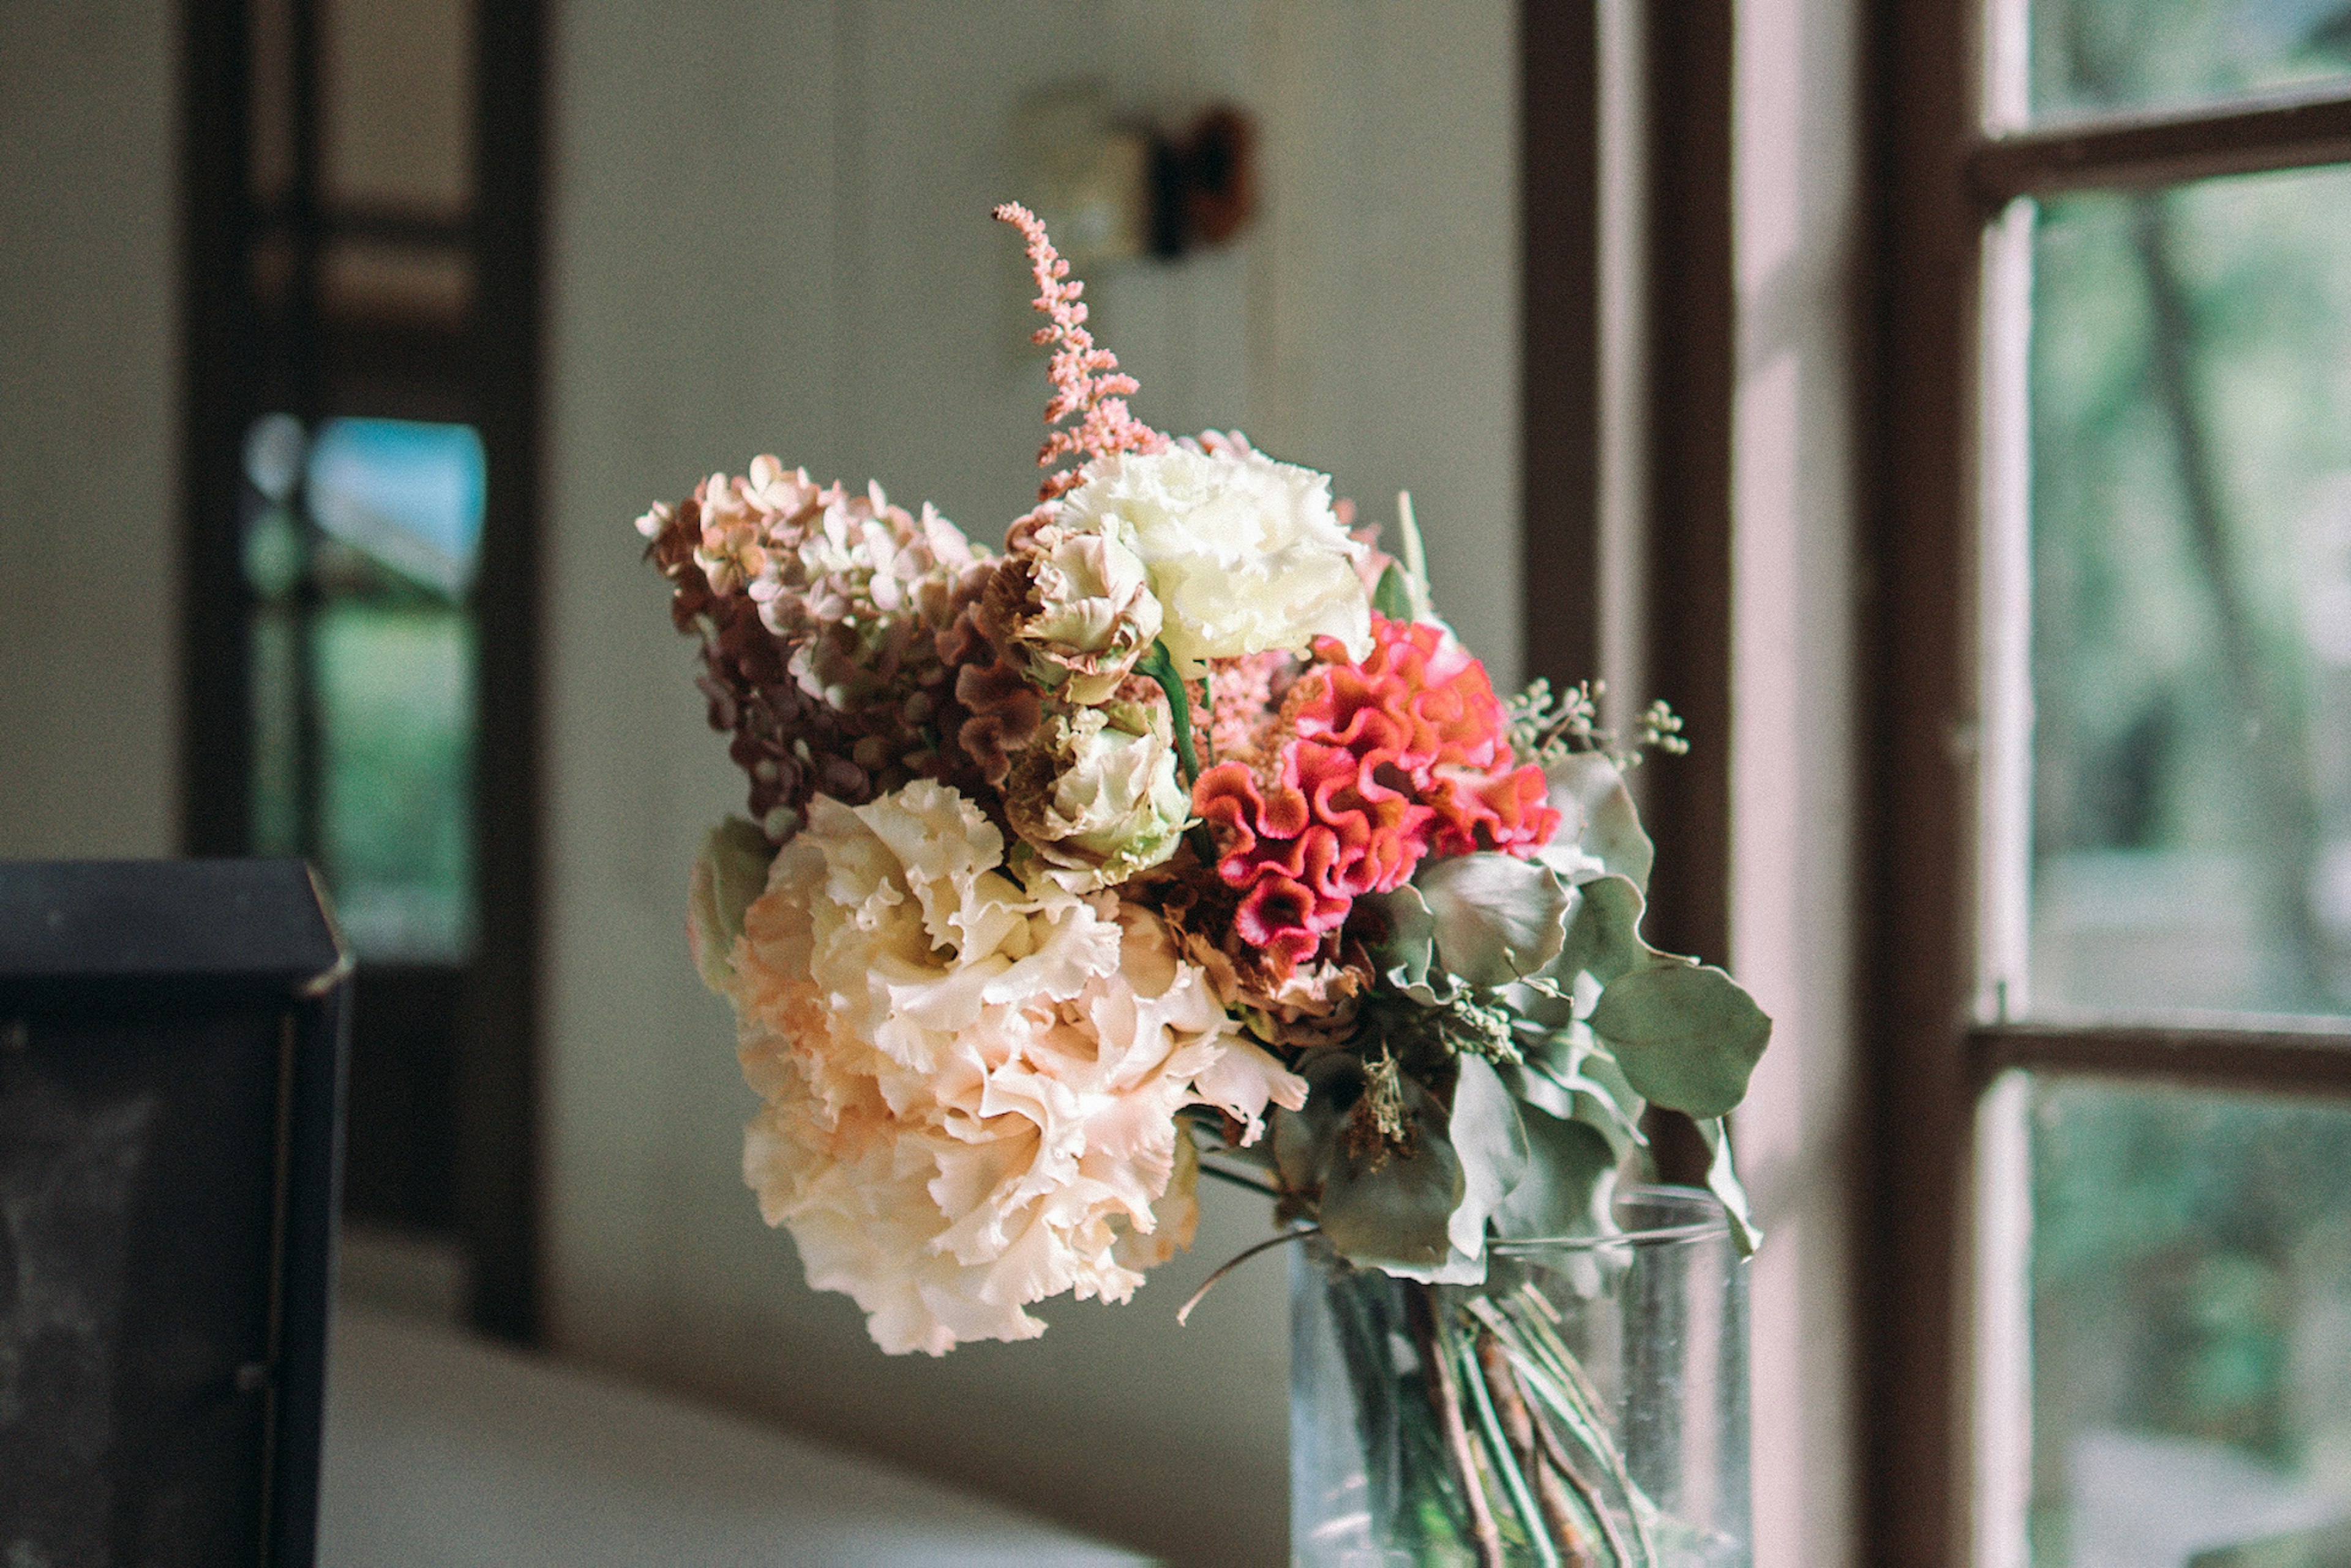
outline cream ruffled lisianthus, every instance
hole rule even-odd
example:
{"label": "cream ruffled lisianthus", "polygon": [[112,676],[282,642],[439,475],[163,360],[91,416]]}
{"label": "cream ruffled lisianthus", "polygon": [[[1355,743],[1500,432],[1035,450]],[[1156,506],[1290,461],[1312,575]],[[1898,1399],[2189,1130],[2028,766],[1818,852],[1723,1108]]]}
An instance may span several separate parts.
{"label": "cream ruffled lisianthus", "polygon": [[1269,1104],[1302,1105],[1306,1084],[1240,1037],[1200,969],[1182,959],[1156,915],[1109,895],[1024,889],[1003,871],[1001,833],[971,801],[947,786],[919,780],[860,808],[816,797],[806,827],[776,858],[765,892],[746,909],[726,988],[737,1009],[744,1073],[766,1103],[747,1129],[746,1174],[768,1220],[791,1228],[812,1287],[851,1293],[884,1351],[943,1353],[963,1340],[1033,1338],[1045,1325],[1022,1308],[1062,1292],[1123,1301],[1178,1236],[1194,1216],[1176,1113],[1189,1103],[1215,1104],[1256,1132]]}
{"label": "cream ruffled lisianthus", "polygon": [[1369,598],[1354,567],[1364,548],[1352,539],[1332,508],[1327,476],[1238,446],[1209,452],[1177,446],[1154,452],[1116,454],[1087,464],[1080,485],[1062,497],[1056,521],[1068,533],[1103,532],[1117,538],[1143,561],[1162,612],[1161,639],[1182,675],[1197,674],[1210,658],[1238,657],[1278,649],[1302,652],[1319,636],[1335,636],[1358,659],[1371,649]]}
{"label": "cream ruffled lisianthus", "polygon": [[1113,533],[1069,530],[1049,521],[1035,527],[1017,526],[1006,559],[990,580],[982,601],[983,622],[991,636],[1019,660],[1031,680],[1071,705],[1095,705],[1108,701],[1161,631],[1163,611],[1151,591],[1144,564]]}
{"label": "cream ruffled lisianthus", "polygon": [[1177,779],[1176,756],[1166,737],[1144,722],[1134,730],[1120,727],[1103,708],[1081,708],[1050,719],[1042,735],[1015,761],[1004,786],[1007,815],[1017,831],[1042,860],[1051,881],[1075,893],[1116,885],[1172,856],[1191,817],[1191,798]]}

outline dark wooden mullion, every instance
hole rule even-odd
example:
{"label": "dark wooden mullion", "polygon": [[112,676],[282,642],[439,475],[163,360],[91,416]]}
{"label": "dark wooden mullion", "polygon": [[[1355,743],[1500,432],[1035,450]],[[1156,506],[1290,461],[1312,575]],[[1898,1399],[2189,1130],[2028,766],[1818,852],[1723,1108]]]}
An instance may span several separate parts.
{"label": "dark wooden mullion", "polygon": [[522,1342],[537,1337],[537,1045],[538,1017],[538,534],[541,516],[540,422],[542,190],[546,16],[540,0],[481,0],[476,16],[475,66],[475,386],[489,478],[475,598],[479,634],[474,846],[480,932],[461,998],[455,1088],[459,1122],[457,1189],[475,1273],[474,1321],[478,1327]]}
{"label": "dark wooden mullion", "polygon": [[249,843],[248,596],[241,568],[242,440],[258,396],[262,377],[245,233],[250,204],[250,39],[245,0],[184,0],[181,9],[180,176],[182,489],[183,495],[180,842],[190,856],[244,854]]}
{"label": "dark wooden mullion", "polygon": [[1520,9],[1522,330],[1520,361],[1523,647],[1525,675],[1548,679],[1555,691],[1599,675],[1601,660],[1598,272],[1599,253],[1597,17],[1593,5],[1523,0]]}
{"label": "dark wooden mullion", "polygon": [[1970,1067],[1980,1085],[2005,1069],[2173,1082],[2246,1091],[2351,1095],[2351,1034],[2337,1027],[2234,1029],[2162,1025],[2097,1025],[2024,1024],[1979,1028],[1968,1040]]}
{"label": "dark wooden mullion", "polygon": [[1965,1050],[1975,942],[1976,672],[1977,329],[1983,214],[1970,194],[1967,158],[1979,127],[1975,6],[1967,0],[1915,0],[1872,10],[1868,159],[1861,210],[1873,215],[1860,331],[1865,384],[1882,392],[1856,406],[1865,573],[1859,673],[1863,684],[1856,1171],[1861,1176],[1850,1253],[1861,1384],[1855,1426],[1860,1563],[1955,1568],[1971,1559],[1965,1313],[1973,1094]]}
{"label": "dark wooden mullion", "polygon": [[383,204],[314,204],[307,210],[297,201],[283,200],[266,204],[256,214],[256,225],[261,232],[299,232],[307,224],[328,240],[358,239],[421,249],[469,252],[473,229],[470,220]]}
{"label": "dark wooden mullion", "polygon": [[1668,701],[1686,720],[1693,748],[1687,756],[1660,758],[1640,771],[1645,813],[1663,851],[1651,873],[1646,935],[1661,947],[1719,962],[1729,956],[1729,793],[1733,726],[1731,697],[1731,445],[1736,345],[1732,200],[1733,6],[1729,0],[1674,0],[1646,12],[1649,186],[1649,598],[1646,655],[1647,695]]}
{"label": "dark wooden mullion", "polygon": [[[325,66],[319,13],[322,0],[291,0],[288,12],[292,78],[288,96],[292,134],[292,178],[287,204],[293,260],[284,308],[268,340],[277,350],[277,394],[315,438],[324,419],[324,370],[321,267],[324,244],[319,220],[324,145],[322,81]],[[306,573],[294,596],[296,770],[301,852],[314,865],[325,867],[326,737],[315,632],[324,598],[314,573]],[[298,516],[308,517],[308,461],[296,482],[293,499]],[[314,550],[320,534],[313,522],[303,529]]]}
{"label": "dark wooden mullion", "polygon": [[2220,175],[2262,172],[2351,161],[2351,96],[2338,89],[2223,110],[2132,116],[1999,137],[1977,143],[1968,162],[1970,184],[1986,209],[1995,209],[2016,197],[2087,188],[2144,188]]}

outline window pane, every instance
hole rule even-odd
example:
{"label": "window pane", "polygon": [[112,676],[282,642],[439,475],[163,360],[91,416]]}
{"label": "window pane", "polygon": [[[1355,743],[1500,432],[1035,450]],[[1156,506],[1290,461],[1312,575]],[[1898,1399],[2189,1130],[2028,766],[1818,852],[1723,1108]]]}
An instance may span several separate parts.
{"label": "window pane", "polygon": [[[2351,1105],[2045,1080],[2034,1085],[2032,1118],[2032,1560],[2037,1568],[2139,1568],[2207,1562],[2201,1553],[2351,1522]],[[2341,1555],[2290,1555],[2215,1561],[2336,1563]]]}
{"label": "window pane", "polygon": [[308,498],[312,517],[326,534],[368,555],[410,580],[453,599],[462,598],[474,575],[484,510],[486,476],[483,444],[470,426],[377,419],[333,419],[323,423],[308,459]]}
{"label": "window pane", "polygon": [[246,438],[245,575],[253,597],[250,654],[250,839],[256,852],[307,855],[321,869],[358,955],[369,960],[435,964],[462,963],[473,943],[474,627],[465,601],[478,555],[486,483],[482,442],[469,426],[368,419],[328,420],[311,439],[298,420],[278,413],[256,421]]}
{"label": "window pane", "polygon": [[472,939],[470,814],[474,673],[473,632],[463,612],[447,607],[337,601],[321,610],[314,625],[313,655],[322,731],[321,862],[345,927],[362,958],[455,963],[465,956]]}
{"label": "window pane", "polygon": [[282,607],[266,606],[255,612],[252,622],[249,695],[252,710],[251,736],[250,847],[255,855],[296,857],[303,852],[303,831],[300,707],[303,691],[298,660],[298,640],[294,614]]}
{"label": "window pane", "polygon": [[2034,788],[2031,1002],[2033,1008],[2351,1012],[2351,171],[2219,180],[2154,195],[2094,193],[2048,203],[2037,220],[2032,356]]}
{"label": "window pane", "polygon": [[2180,107],[2351,77],[2351,6],[2341,0],[2041,0],[2032,6],[2032,101],[2035,114],[2066,118],[2118,110]]}

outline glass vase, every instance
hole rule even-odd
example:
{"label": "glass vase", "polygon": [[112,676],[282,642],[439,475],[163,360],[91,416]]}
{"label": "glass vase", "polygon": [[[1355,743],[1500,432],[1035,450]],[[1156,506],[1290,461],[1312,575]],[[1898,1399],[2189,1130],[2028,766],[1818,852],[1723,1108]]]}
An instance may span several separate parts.
{"label": "glass vase", "polygon": [[1291,1561],[1317,1568],[1426,1564],[1555,1564],[1564,1568],[1709,1568],[1750,1563],[1746,1274],[1719,1203],[1697,1189],[1646,1186],[1621,1190],[1614,1206],[1621,1235],[1493,1245],[1487,1281],[1475,1287],[1430,1286],[1350,1266],[1314,1237],[1293,1251],[1291,1387]]}

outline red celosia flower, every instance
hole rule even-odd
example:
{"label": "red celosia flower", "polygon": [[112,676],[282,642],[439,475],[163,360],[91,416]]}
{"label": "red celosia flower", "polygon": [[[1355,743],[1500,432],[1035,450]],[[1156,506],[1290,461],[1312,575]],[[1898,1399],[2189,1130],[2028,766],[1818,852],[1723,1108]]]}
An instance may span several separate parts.
{"label": "red celosia flower", "polygon": [[1318,665],[1302,677],[1285,709],[1293,732],[1263,781],[1243,763],[1227,762],[1205,771],[1195,788],[1195,810],[1221,834],[1219,875],[1244,894],[1234,924],[1243,940],[1290,964],[1304,960],[1343,923],[1354,897],[1403,884],[1423,857],[1496,850],[1524,856],[1548,841],[1559,823],[1539,767],[1511,767],[1506,716],[1481,664],[1435,628],[1373,615],[1374,651],[1358,665],[1334,639],[1317,642]]}

